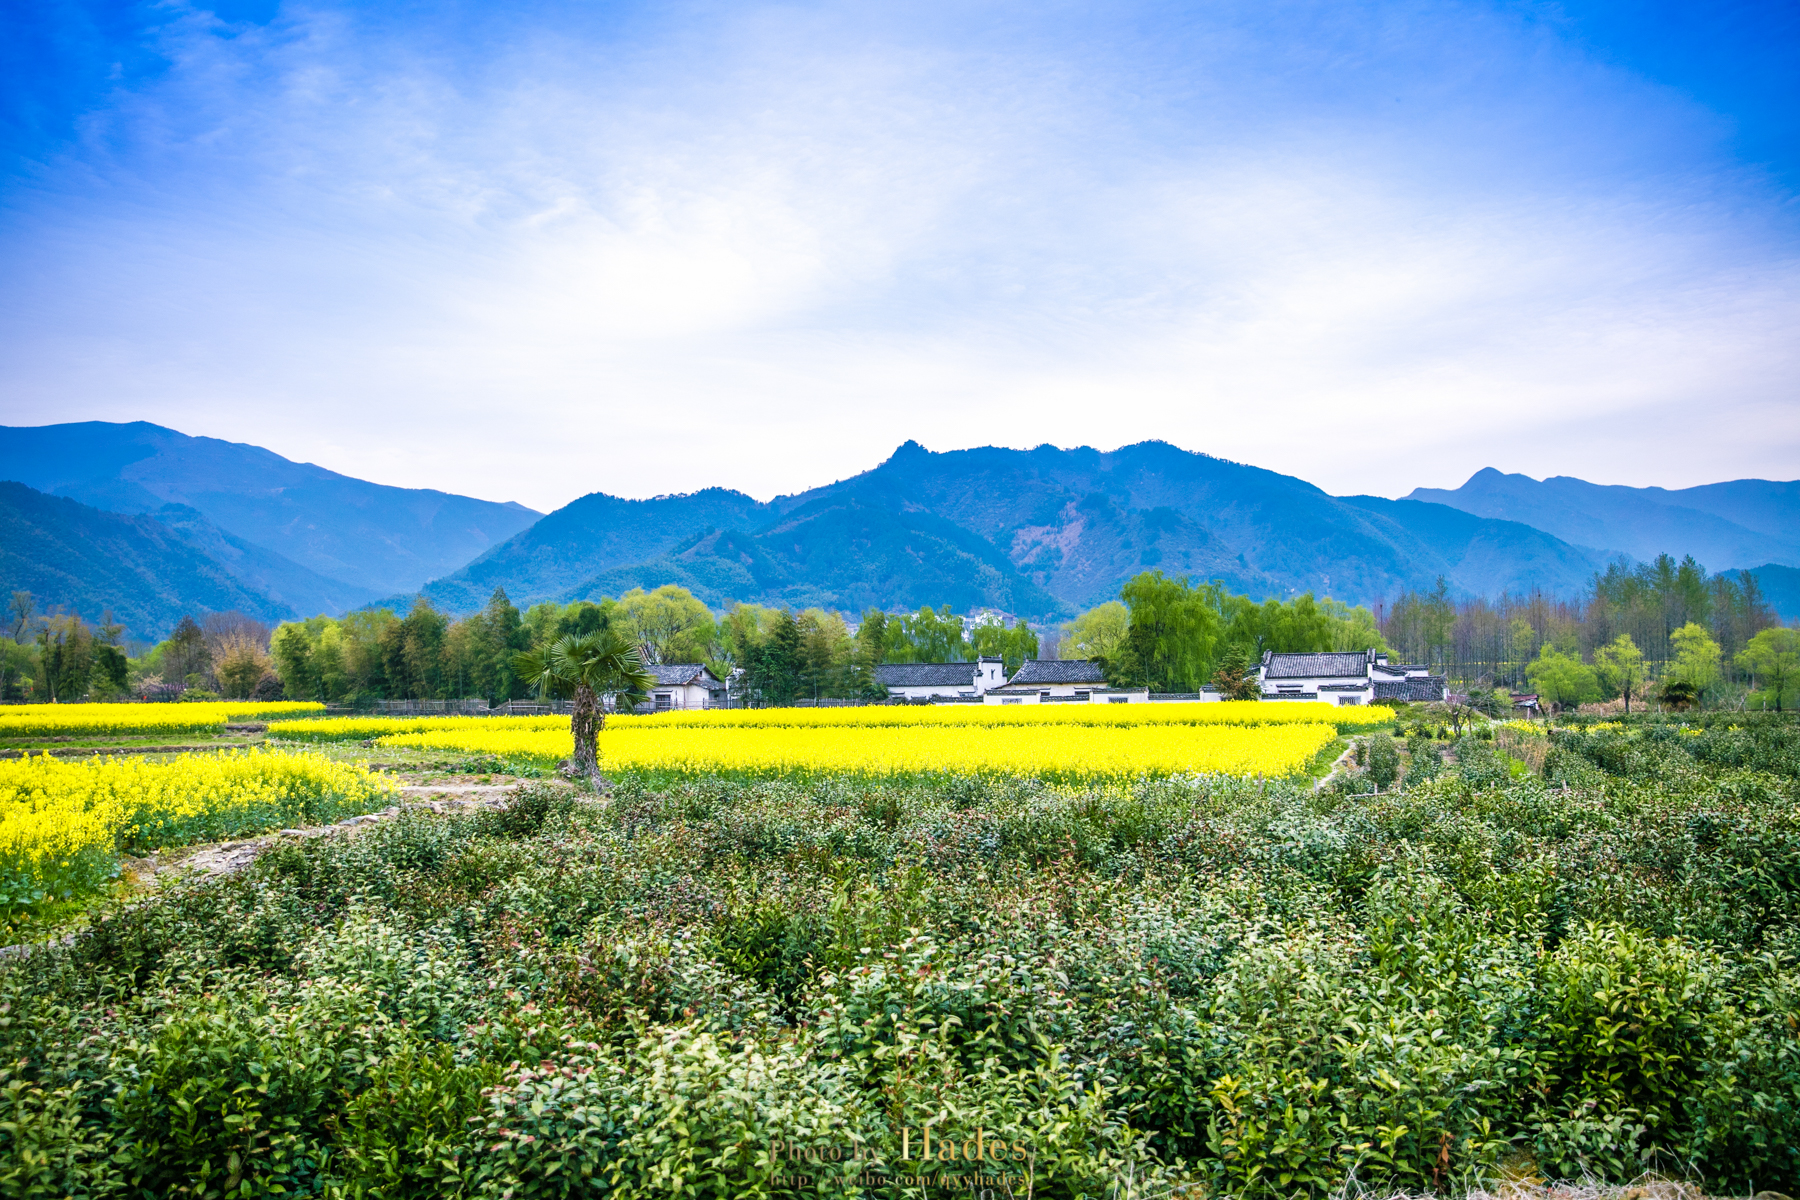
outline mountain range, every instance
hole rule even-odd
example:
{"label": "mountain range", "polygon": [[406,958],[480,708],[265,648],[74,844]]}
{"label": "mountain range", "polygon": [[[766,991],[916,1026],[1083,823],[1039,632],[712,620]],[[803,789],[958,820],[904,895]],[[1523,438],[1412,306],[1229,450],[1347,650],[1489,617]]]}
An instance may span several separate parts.
{"label": "mountain range", "polygon": [[[452,571],[536,521],[542,515],[521,505],[485,501],[439,491],[383,486],[290,460],[256,446],[188,435],[149,423],[87,422],[36,427],[0,427],[0,476],[116,514],[152,513],[173,502],[193,509],[218,528],[318,575],[375,596],[415,590],[428,580]],[[287,569],[270,560],[264,566],[278,572]]]}
{"label": "mountain range", "polygon": [[1149,567],[1204,578],[1256,596],[1314,592],[1364,604],[1445,578],[1458,593],[1577,592],[1612,558],[1692,553],[1713,570],[1760,566],[1765,589],[1785,615],[1800,612],[1800,484],[1745,480],[1677,491],[1623,488],[1481,471],[1460,489],[1418,489],[1404,499],[1333,496],[1296,478],[1151,441],[1104,453],[1090,448],[932,452],[909,440],[878,466],[839,482],[763,502],[723,487],[641,501],[592,492],[544,516],[522,506],[368,483],[247,445],[185,435],[156,425],[91,423],[0,430],[1,473],[22,483],[0,490],[4,584],[94,617],[107,605],[140,636],[159,636],[185,611],[231,607],[275,620],[378,603],[402,608],[419,592],[450,612],[471,612],[501,586],[519,606],[680,583],[717,608],[735,600],[860,611],[948,603],[958,610],[989,607],[1035,619],[1055,619],[1116,596],[1121,582]]}
{"label": "mountain range", "polygon": [[764,503],[724,489],[633,502],[598,493],[580,498],[425,589],[424,594],[450,609],[470,609],[501,585],[517,603],[569,599],[674,581],[716,606],[730,599],[860,610],[947,601],[957,608],[989,606],[1039,619],[1063,615],[1116,596],[1121,582],[1148,567],[1217,580],[1242,593],[1283,595],[1309,590],[1362,602],[1408,587],[1428,587],[1442,573],[1461,591],[1579,590],[1602,561],[1522,523],[1477,517],[1443,505],[1367,497],[1336,498],[1296,478],[1148,441],[1114,451],[986,448],[936,453],[909,441],[882,464],[851,479]]}
{"label": "mountain range", "polygon": [[1488,468],[1476,473],[1462,487],[1451,490],[1416,488],[1407,499],[1446,505],[1477,516],[1525,523],[1609,558],[1622,554],[1644,561],[1664,552],[1687,554],[1716,569],[1745,568],[1765,563],[1800,568],[1800,481],[1737,480],[1677,490],[1600,485],[1569,477],[1552,477],[1541,481]]}

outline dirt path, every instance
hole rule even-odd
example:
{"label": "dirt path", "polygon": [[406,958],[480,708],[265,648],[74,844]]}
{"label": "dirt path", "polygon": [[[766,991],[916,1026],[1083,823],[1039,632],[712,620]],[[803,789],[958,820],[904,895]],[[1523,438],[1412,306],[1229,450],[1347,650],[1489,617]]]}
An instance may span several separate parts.
{"label": "dirt path", "polygon": [[1356,747],[1353,741],[1338,758],[1334,760],[1326,775],[1315,782],[1312,789],[1315,793],[1320,791],[1336,776],[1347,760],[1353,759]]}

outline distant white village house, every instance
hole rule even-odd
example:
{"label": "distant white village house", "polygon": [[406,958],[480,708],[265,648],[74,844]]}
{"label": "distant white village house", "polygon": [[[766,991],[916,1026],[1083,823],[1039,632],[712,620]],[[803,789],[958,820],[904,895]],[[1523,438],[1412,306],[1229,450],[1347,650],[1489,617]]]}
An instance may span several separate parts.
{"label": "distant white village house", "polygon": [[656,711],[676,709],[697,709],[723,706],[726,699],[726,686],[704,664],[662,664],[646,667],[656,682],[650,692],[650,705]]}
{"label": "distant white village house", "polygon": [[[882,664],[874,669],[874,679],[891,700],[1001,704],[1060,703],[1141,703],[1155,700],[1216,701],[1222,698],[1215,687],[1182,696],[1153,696],[1146,687],[1110,687],[1099,664],[1088,660],[1028,660],[1008,679],[1001,658],[983,657],[973,662]],[[1265,652],[1257,669],[1263,700],[1302,700],[1351,705],[1398,701],[1443,701],[1448,693],[1446,679],[1417,664],[1390,664],[1386,651],[1295,653]],[[649,667],[656,680],[647,706],[655,711],[721,707],[728,701],[727,687],[702,664],[668,664]]]}
{"label": "distant white village house", "polygon": [[977,700],[986,691],[1005,683],[1003,659],[983,656],[977,662],[882,664],[874,668],[874,682],[886,689],[888,697],[910,700]]}
{"label": "distant white village house", "polygon": [[1002,704],[1061,702],[1084,703],[1124,703],[1149,701],[1148,689],[1114,689],[1107,684],[1099,664],[1085,660],[1032,660],[1024,661],[1018,672],[1002,686],[988,691],[983,698],[986,704]]}
{"label": "distant white village house", "polygon": [[1445,677],[1431,675],[1428,667],[1414,664],[1390,665],[1387,652],[1365,651],[1302,653],[1264,652],[1259,669],[1263,700],[1301,700],[1353,705],[1395,701],[1443,701],[1448,691]]}
{"label": "distant white village house", "polygon": [[1147,689],[1110,689],[1097,663],[1080,660],[1026,660],[1010,679],[1005,676],[1003,662],[1000,658],[984,657],[975,662],[943,663],[885,664],[875,667],[874,679],[895,700],[978,702],[997,704],[1056,702],[1095,703],[1142,701],[1149,699]]}

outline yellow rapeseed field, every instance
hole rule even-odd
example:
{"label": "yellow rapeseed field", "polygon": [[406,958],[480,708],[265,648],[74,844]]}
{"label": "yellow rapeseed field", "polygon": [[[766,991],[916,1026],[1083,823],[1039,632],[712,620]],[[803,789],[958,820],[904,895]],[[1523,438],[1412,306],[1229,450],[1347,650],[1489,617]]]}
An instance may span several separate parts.
{"label": "yellow rapeseed field", "polygon": [[22,739],[59,736],[136,736],[196,732],[216,729],[228,722],[260,720],[300,713],[321,712],[325,706],[311,702],[272,702],[260,703],[224,701],[192,703],[53,704],[9,706],[0,712],[0,739]]}
{"label": "yellow rapeseed field", "polygon": [[[1340,730],[1353,730],[1393,721],[1394,711],[1386,706],[1340,706],[1310,702],[1215,702],[1100,705],[1066,704],[1004,706],[964,704],[710,710],[608,716],[605,727],[612,732],[665,730],[671,727],[712,730],[747,728],[910,727],[1063,725],[1113,727],[1148,725],[1226,725],[1243,726],[1328,724]],[[284,740],[311,741],[357,740],[440,731],[538,731],[567,729],[568,716],[489,717],[451,715],[413,717],[359,716],[285,720],[270,733]]]}
{"label": "yellow rapeseed field", "polygon": [[357,716],[286,720],[270,730],[270,736],[285,740],[312,742],[363,740],[388,734],[460,729],[505,730],[526,730],[569,729],[569,716],[498,716],[492,717],[452,715],[411,717]]}
{"label": "yellow rapeseed field", "polygon": [[257,752],[191,756],[165,763],[113,756],[68,763],[47,755],[0,762],[0,908],[93,888],[115,873],[120,851],[141,851],[300,824],[317,824],[390,804],[393,785],[358,767],[330,762],[312,753]]}
{"label": "yellow rapeseed field", "polygon": [[1395,710],[1385,706],[1345,706],[1303,701],[1263,702],[1259,701],[1174,703],[989,705],[983,704],[903,705],[810,708],[792,707],[677,712],[609,718],[608,728],[647,728],[671,725],[707,728],[770,727],[1036,725],[1121,726],[1156,725],[1235,725],[1246,726],[1327,724],[1341,730],[1362,728],[1392,722]]}
{"label": "yellow rapeseed field", "polygon": [[[765,774],[820,773],[908,774],[912,773],[1015,774],[1054,778],[1115,778],[1197,772],[1278,776],[1297,771],[1337,735],[1332,725],[1287,723],[1259,726],[1160,722],[1080,726],[1069,722],[1025,723],[994,720],[960,725],[914,723],[901,726],[760,726],[665,723],[659,726],[609,724],[600,737],[600,751],[607,766],[697,773],[719,771]],[[486,729],[475,727],[389,735],[378,739],[381,745],[451,750],[551,762],[570,756],[573,746],[568,730]]]}

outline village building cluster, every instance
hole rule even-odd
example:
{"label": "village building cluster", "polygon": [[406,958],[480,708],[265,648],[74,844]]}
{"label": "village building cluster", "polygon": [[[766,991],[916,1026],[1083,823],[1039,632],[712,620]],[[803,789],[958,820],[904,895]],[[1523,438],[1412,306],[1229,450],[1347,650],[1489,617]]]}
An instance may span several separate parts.
{"label": "village building cluster", "polygon": [[[971,662],[884,664],[875,668],[874,677],[891,701],[982,704],[1201,702],[1221,700],[1218,689],[1207,687],[1196,693],[1154,694],[1146,688],[1109,686],[1099,664],[1086,660],[1027,660],[1008,678],[1001,658],[983,657]],[[1320,701],[1342,705],[1372,704],[1387,701],[1444,701],[1448,693],[1446,678],[1416,664],[1391,664],[1387,652],[1371,651],[1296,653],[1265,652],[1257,668],[1262,699]],[[729,687],[702,664],[665,664],[650,668],[656,680],[648,706],[655,711],[724,707],[729,701]]]}

